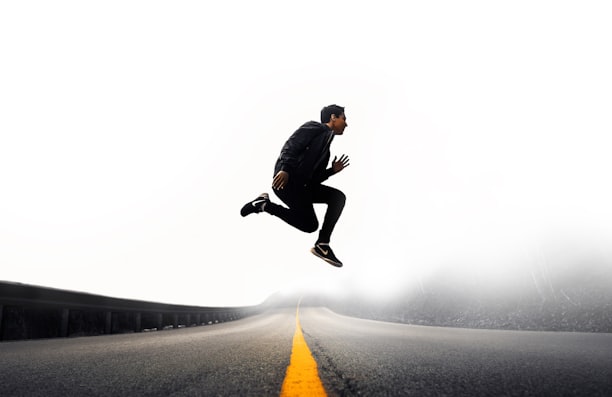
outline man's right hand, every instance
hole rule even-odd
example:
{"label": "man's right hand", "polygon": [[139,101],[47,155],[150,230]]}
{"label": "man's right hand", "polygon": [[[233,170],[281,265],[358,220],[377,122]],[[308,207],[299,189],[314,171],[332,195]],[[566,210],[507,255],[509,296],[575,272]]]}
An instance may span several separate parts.
{"label": "man's right hand", "polygon": [[283,189],[287,184],[289,179],[289,174],[285,171],[280,170],[275,176],[274,175],[272,186],[274,189],[279,190]]}

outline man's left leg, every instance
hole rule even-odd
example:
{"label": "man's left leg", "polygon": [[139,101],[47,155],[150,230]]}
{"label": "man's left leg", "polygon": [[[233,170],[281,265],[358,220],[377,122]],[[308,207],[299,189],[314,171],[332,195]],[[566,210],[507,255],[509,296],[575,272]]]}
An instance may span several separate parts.
{"label": "man's left leg", "polygon": [[342,263],[335,256],[329,245],[332,233],[338,220],[342,213],[346,200],[344,193],[337,189],[323,185],[312,186],[313,192],[313,203],[323,203],[328,205],[324,218],[322,227],[319,233],[319,237],[311,251],[315,255],[325,260],[334,266],[341,267]]}

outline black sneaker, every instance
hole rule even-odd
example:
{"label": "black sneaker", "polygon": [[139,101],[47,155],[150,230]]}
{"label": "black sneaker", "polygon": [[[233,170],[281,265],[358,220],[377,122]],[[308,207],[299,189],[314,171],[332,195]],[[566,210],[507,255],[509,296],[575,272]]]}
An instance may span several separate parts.
{"label": "black sneaker", "polygon": [[266,205],[269,201],[269,196],[267,193],[263,193],[255,199],[245,204],[242,208],[240,212],[242,217],[244,217],[252,213],[259,213],[264,211]]}
{"label": "black sneaker", "polygon": [[337,267],[341,267],[344,265],[336,257],[333,252],[329,244],[322,243],[318,243],[310,250],[314,255],[324,260],[330,264]]}

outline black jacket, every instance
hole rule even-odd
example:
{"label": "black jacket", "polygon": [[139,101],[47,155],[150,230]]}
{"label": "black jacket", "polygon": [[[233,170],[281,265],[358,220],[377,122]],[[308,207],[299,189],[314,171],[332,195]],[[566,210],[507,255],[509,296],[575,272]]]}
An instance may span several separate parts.
{"label": "black jacket", "polygon": [[275,174],[282,170],[289,173],[289,182],[305,184],[320,183],[329,178],[334,172],[331,168],[326,168],[330,158],[330,153],[329,148],[334,136],[333,132],[327,125],[314,121],[309,121],[304,124],[293,133],[284,145],[276,162],[275,169]]}

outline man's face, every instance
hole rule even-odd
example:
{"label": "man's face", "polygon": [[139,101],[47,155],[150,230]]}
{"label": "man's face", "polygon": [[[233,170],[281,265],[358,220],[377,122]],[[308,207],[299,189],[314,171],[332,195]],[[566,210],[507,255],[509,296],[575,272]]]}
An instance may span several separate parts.
{"label": "man's face", "polygon": [[344,130],[348,125],[346,121],[346,117],[345,114],[342,114],[339,116],[332,115],[331,122],[331,128],[335,135],[342,135],[344,131]]}

